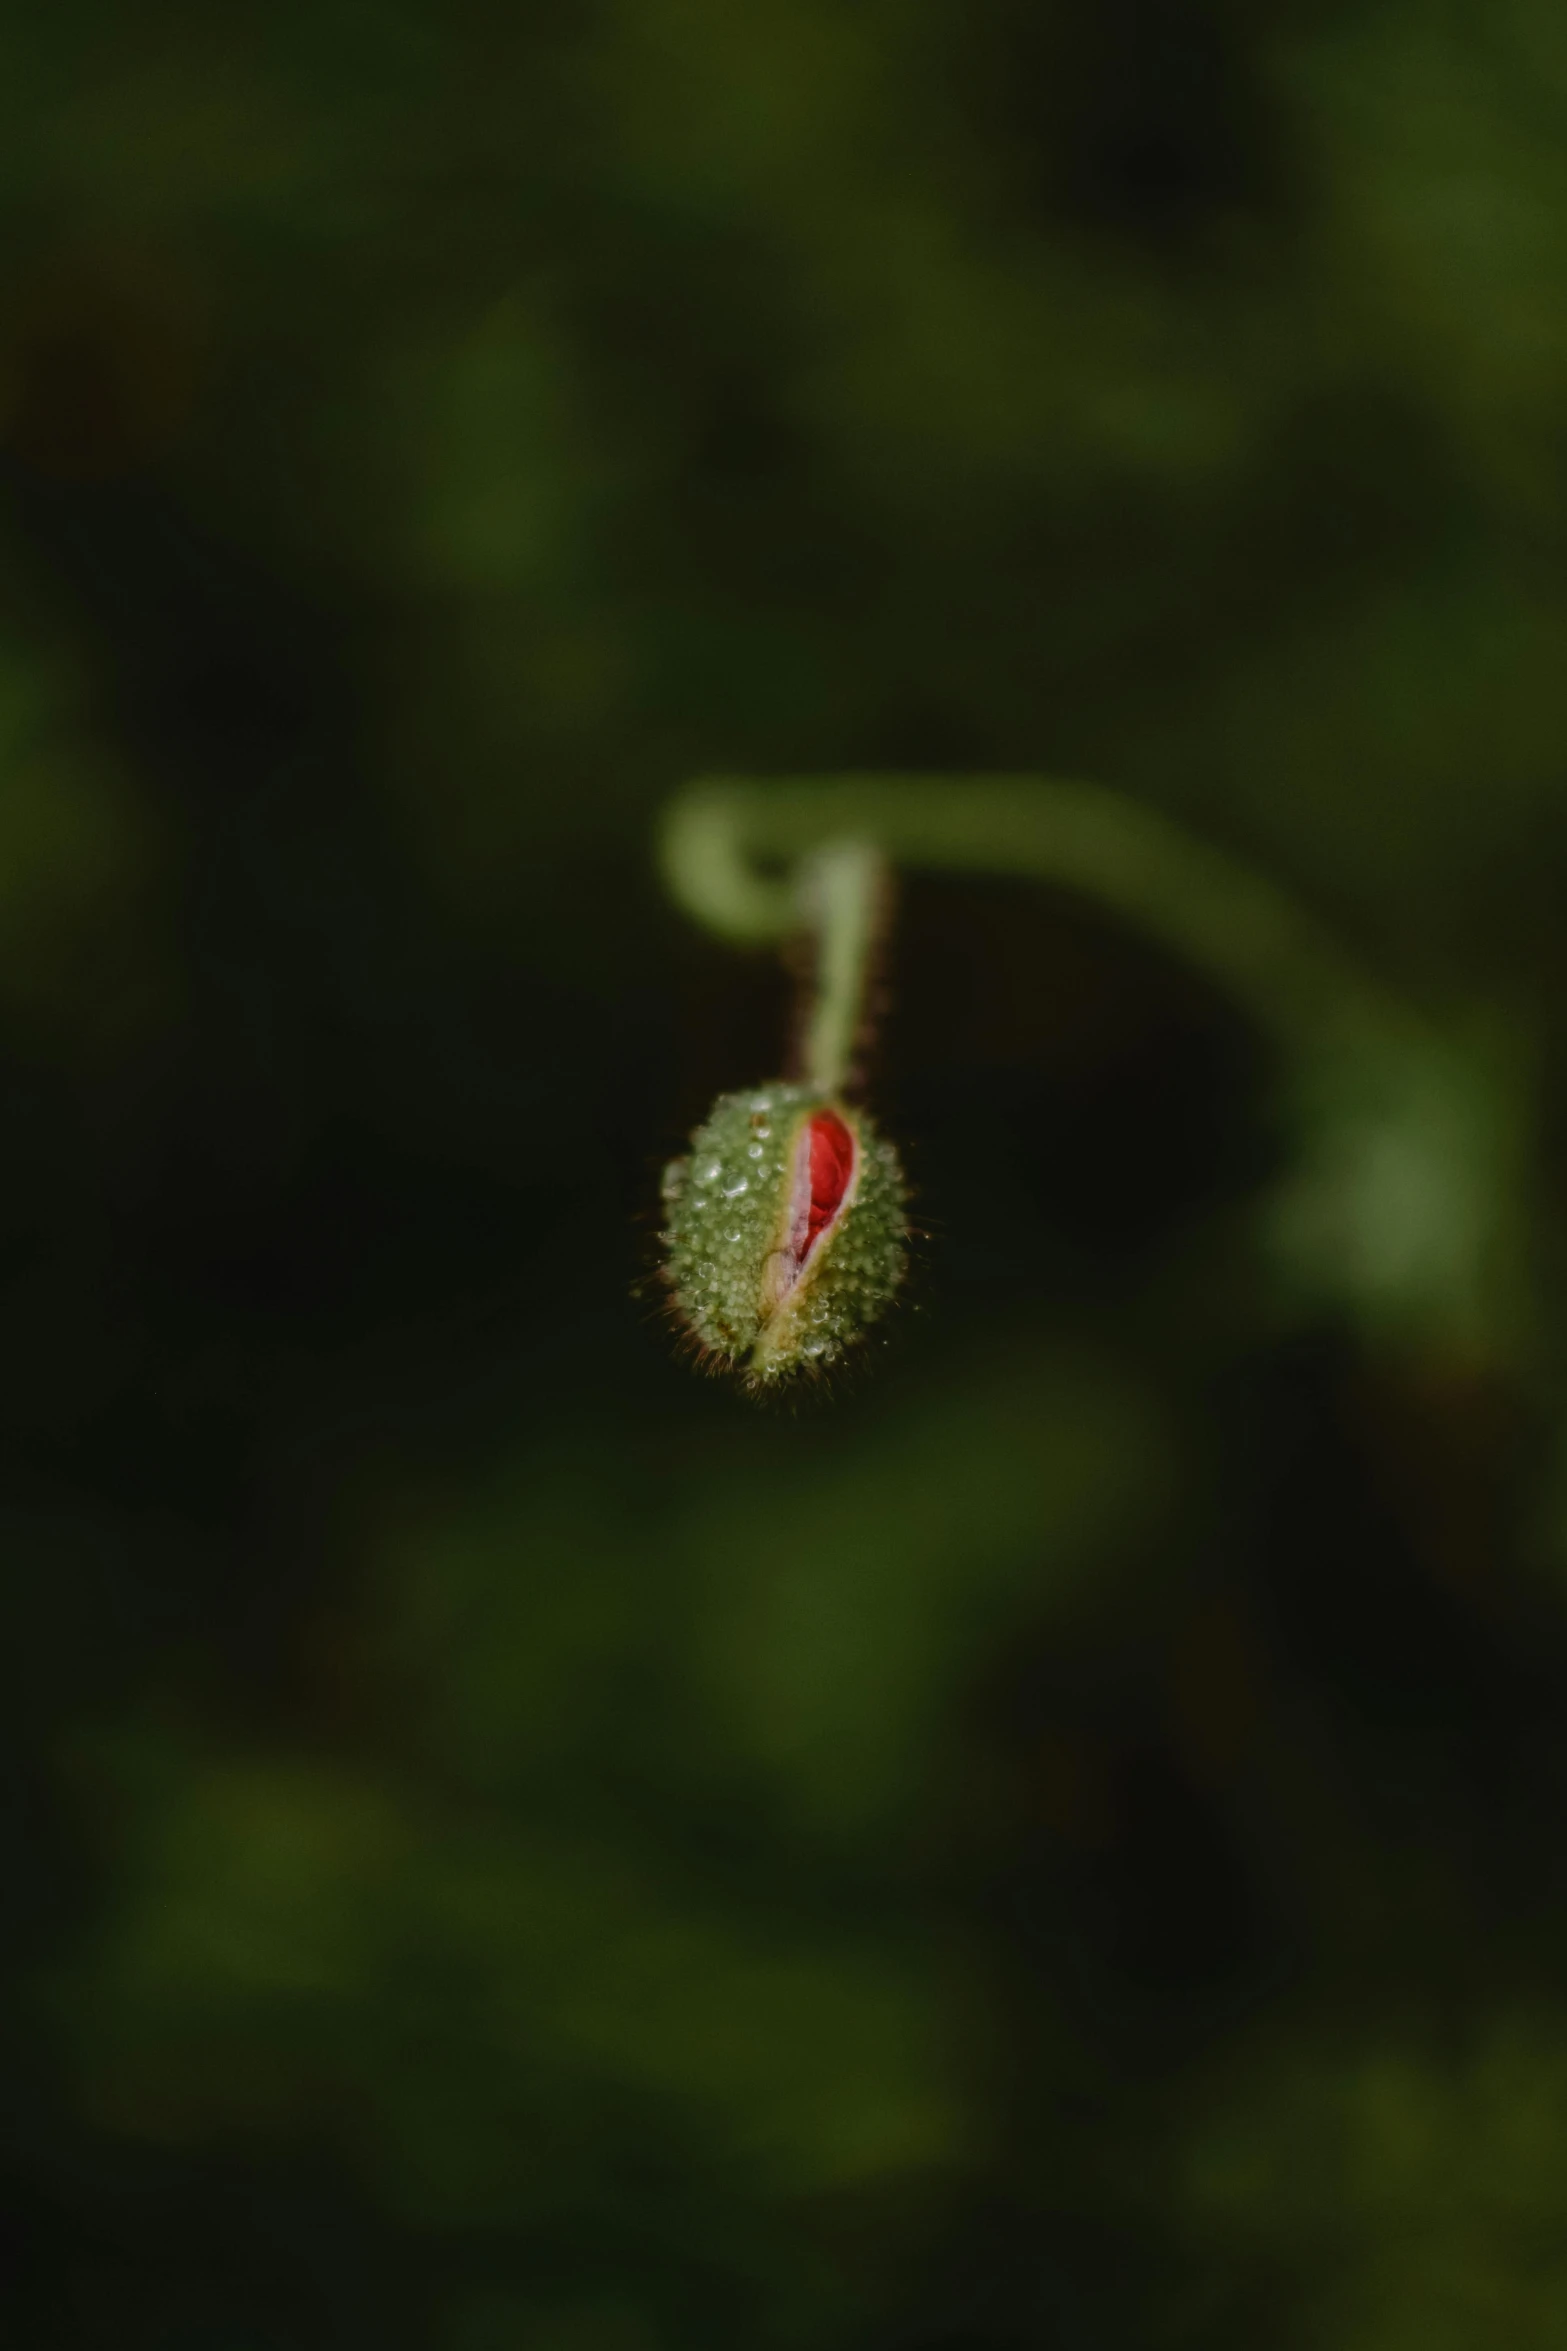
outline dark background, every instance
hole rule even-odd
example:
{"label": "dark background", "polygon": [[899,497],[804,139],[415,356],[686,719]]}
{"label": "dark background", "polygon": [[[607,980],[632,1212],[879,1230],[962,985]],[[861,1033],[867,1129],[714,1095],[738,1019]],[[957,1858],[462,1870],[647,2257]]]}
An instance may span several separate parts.
{"label": "dark background", "polygon": [[[1567,2343],[1567,1489],[1560,1384],[1567,806],[1567,22],[1557,2],[642,0],[504,10],[468,0],[14,9],[0,71],[0,1549],[4,1567],[4,2341],[18,2351],[1009,2351],[1496,2351]],[[1433,1118],[1380,1128],[1358,1256],[1277,1248],[1318,1146],[1271,1051],[1212,987],[1094,908],[1024,884],[918,877],[904,892],[872,1099],[908,1154],[924,1238],[888,1347],[828,1401],[764,1412],[678,1364],[649,1286],[659,1166],[718,1090],[774,1073],[789,1013],[782,975],[703,938],[660,899],[649,848],[656,809],[689,775],[882,769],[1076,773],[1125,790],[1261,868],[1463,1049]],[[1404,1243],[1455,1167],[1476,1265],[1474,1282],[1402,1278]]]}

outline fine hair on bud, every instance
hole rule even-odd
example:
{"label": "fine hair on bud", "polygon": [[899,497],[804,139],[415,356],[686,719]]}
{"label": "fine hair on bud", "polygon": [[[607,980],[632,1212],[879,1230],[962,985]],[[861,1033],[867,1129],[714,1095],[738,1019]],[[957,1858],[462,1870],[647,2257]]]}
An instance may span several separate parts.
{"label": "fine hair on bud", "polygon": [[906,1190],[896,1151],[861,1109],[809,1086],[780,1080],[720,1097],[683,1158],[671,1163],[664,1176],[666,1279],[674,1308],[704,1360],[759,1390],[831,1366],[858,1342],[889,1306],[904,1276],[907,1249]]}

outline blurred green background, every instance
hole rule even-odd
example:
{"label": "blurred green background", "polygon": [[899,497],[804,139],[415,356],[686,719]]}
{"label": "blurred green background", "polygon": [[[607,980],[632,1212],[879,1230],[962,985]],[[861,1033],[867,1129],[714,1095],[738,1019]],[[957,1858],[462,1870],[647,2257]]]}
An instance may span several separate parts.
{"label": "blurred green background", "polygon": [[[62,5],[12,13],[0,76],[0,1195],[6,1931],[2,2338],[17,2351],[1174,2351],[1544,2351],[1567,2340],[1567,1477],[1560,1203],[1567,1170],[1567,18],[1554,0],[750,0]],[[1044,890],[922,875],[903,893],[874,1104],[907,1151],[924,1239],[890,1345],[828,1405],[765,1412],[680,1368],[649,1285],[660,1164],[718,1091],[774,1072],[788,1015],[782,974],[702,938],[659,899],[648,846],[657,807],[692,772],[1049,770],[1112,784],[1259,866],[1471,1055],[1358,1224],[1360,1290],[1332,1280],[1333,1122],[1313,1173],[1264,1046],[1212,988],[1096,910]],[[1506,1311],[1384,1315],[1422,1183],[1465,1174]],[[1318,1232],[1286,1281],[1269,1234]]]}

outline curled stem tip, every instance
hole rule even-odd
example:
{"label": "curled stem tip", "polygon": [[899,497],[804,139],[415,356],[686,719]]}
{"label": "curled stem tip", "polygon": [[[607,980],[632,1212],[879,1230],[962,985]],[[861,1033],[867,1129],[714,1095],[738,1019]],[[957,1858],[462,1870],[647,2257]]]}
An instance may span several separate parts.
{"label": "curled stem tip", "polygon": [[871,841],[893,865],[1032,878],[1085,895],[1163,940],[1220,983],[1268,1029],[1290,1044],[1318,1043],[1328,1029],[1385,1023],[1391,1008],[1330,935],[1265,877],[1187,834],[1157,812],[1096,785],[1034,777],[850,776],[759,784],[738,780],[706,780],[679,794],[664,817],[660,844],[663,873],[675,899],[708,928],[736,942],[758,944],[782,939],[799,926],[802,876],[829,842]]}

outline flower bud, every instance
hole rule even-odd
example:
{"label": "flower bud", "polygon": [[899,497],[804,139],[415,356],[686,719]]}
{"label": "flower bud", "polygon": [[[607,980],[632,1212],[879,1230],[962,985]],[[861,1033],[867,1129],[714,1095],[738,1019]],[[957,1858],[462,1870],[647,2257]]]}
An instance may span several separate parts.
{"label": "flower bud", "polygon": [[704,1355],[759,1386],[832,1363],[888,1306],[903,1276],[906,1252],[905,1189],[896,1153],[862,1112],[806,1086],[778,1081],[752,1092],[723,1095],[693,1139],[690,1154],[665,1170],[667,1280],[675,1306]]}

